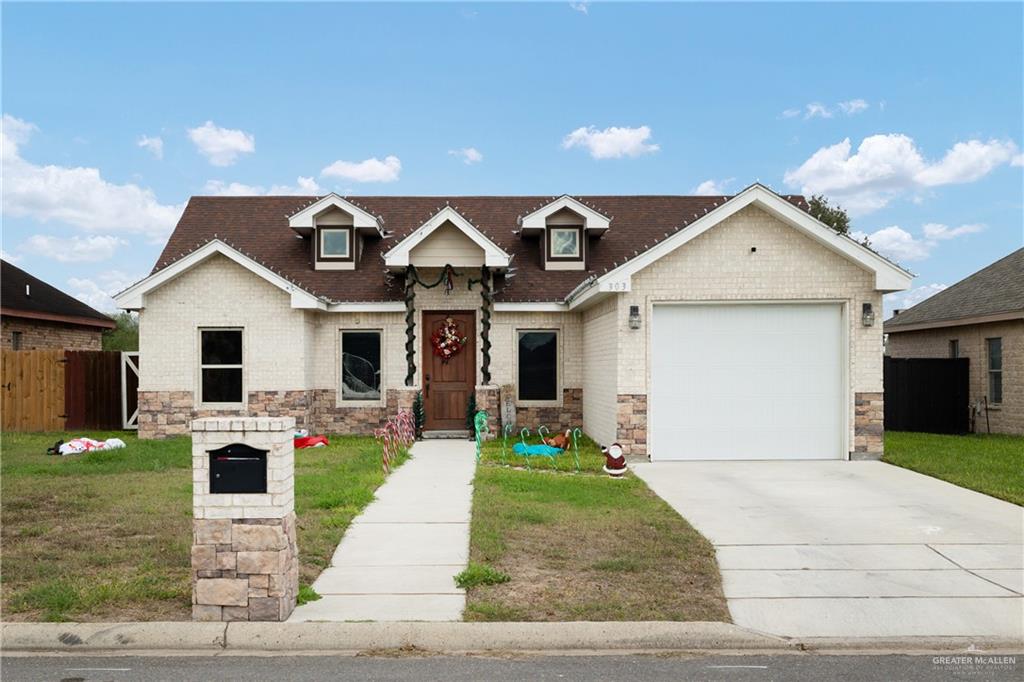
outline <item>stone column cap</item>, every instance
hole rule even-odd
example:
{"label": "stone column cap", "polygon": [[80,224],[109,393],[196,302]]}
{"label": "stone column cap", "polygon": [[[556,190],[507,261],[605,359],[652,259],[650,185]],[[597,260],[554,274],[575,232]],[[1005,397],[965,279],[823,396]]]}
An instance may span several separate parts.
{"label": "stone column cap", "polygon": [[257,431],[290,431],[295,429],[296,421],[294,417],[240,417],[209,417],[192,420],[190,424],[191,431],[230,431],[234,432]]}

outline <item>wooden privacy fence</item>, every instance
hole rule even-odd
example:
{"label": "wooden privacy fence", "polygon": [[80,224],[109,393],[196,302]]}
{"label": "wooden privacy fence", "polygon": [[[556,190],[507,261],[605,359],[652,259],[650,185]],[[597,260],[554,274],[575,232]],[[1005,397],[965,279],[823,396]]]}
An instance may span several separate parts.
{"label": "wooden privacy fence", "polygon": [[63,350],[14,351],[4,349],[0,361],[0,380],[3,384],[0,396],[0,409],[2,413],[2,430],[9,431],[63,430],[65,422],[64,414],[65,396],[65,367]]}
{"label": "wooden privacy fence", "polygon": [[137,409],[138,354],[113,351],[36,350],[17,351],[4,349],[2,353],[2,391],[0,395],[3,431],[53,431],[95,429],[110,430],[135,427],[131,418]]}
{"label": "wooden privacy fence", "polygon": [[969,360],[965,358],[895,358],[885,357],[883,366],[884,386],[884,417],[886,430],[957,434],[967,433],[970,429],[969,380]]}

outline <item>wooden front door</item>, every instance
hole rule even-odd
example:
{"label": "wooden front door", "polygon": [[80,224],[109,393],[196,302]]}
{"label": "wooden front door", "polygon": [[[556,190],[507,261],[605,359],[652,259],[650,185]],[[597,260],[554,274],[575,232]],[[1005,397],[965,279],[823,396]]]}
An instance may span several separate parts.
{"label": "wooden front door", "polygon": [[[467,406],[470,394],[475,390],[475,317],[473,311],[453,312],[423,312],[422,380],[425,417],[424,430],[465,430]],[[435,331],[444,326],[448,317],[452,318],[457,326],[459,336],[466,339],[465,344],[457,354],[446,362],[434,353],[431,339]]]}

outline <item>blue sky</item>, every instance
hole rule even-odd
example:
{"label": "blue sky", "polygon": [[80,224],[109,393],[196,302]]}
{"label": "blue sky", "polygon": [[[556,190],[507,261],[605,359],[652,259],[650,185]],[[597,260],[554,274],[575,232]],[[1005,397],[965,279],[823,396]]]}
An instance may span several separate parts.
{"label": "blue sky", "polygon": [[109,294],[148,273],[189,195],[234,192],[390,194],[650,194],[736,191],[757,179],[783,192],[823,192],[851,210],[854,228],[918,275],[912,292],[891,297],[887,307],[903,307],[1020,247],[1024,243],[1022,5],[557,4],[137,4],[9,4],[2,6],[3,257],[100,308],[111,309]]}

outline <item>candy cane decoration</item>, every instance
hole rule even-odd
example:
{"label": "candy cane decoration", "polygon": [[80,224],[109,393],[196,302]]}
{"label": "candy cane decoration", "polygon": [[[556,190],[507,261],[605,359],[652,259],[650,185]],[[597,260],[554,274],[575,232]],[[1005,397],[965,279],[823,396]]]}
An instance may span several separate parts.
{"label": "candy cane decoration", "polygon": [[390,471],[390,463],[393,456],[393,452],[394,444],[390,430],[386,427],[374,430],[374,435],[381,447],[382,465],[383,471],[386,476]]}

